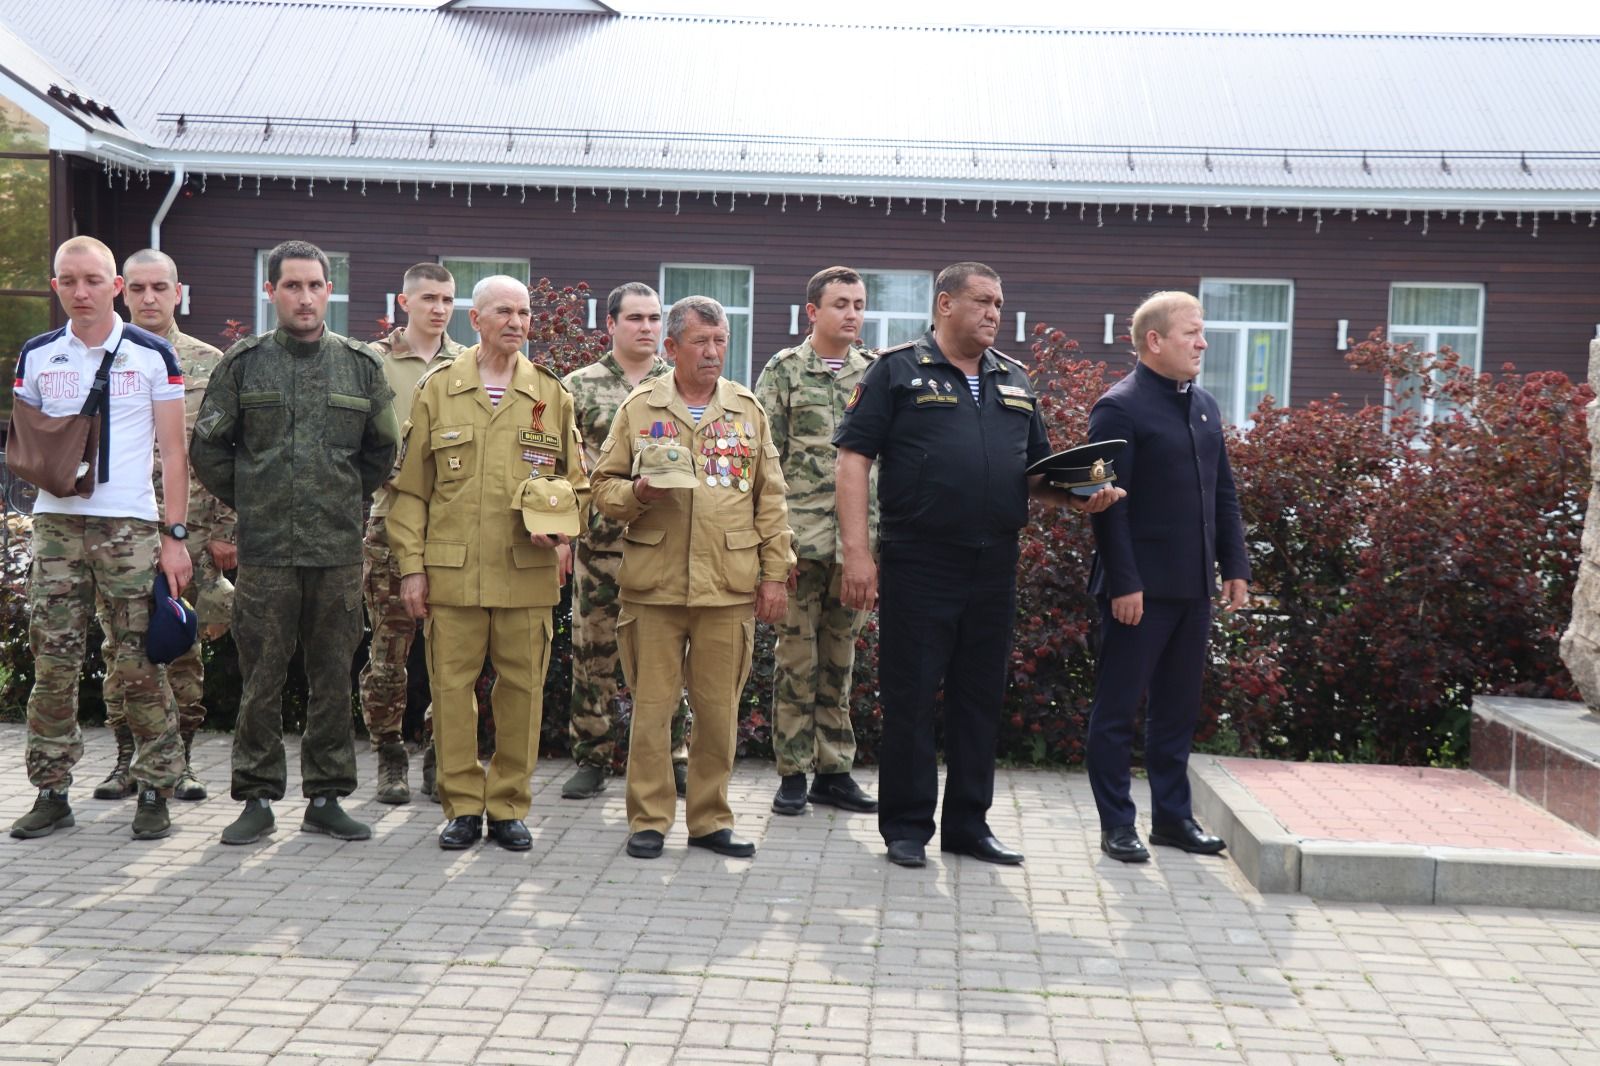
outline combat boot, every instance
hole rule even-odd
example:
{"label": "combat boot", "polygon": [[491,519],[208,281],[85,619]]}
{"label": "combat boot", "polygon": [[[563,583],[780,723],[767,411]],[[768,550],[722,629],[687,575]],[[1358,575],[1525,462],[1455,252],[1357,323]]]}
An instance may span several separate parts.
{"label": "combat boot", "polygon": [[75,818],[69,805],[67,792],[40,789],[33,808],[14,822],[10,834],[13,838],[26,839],[47,836],[58,828],[75,826]]}
{"label": "combat boot", "polygon": [[116,762],[105,780],[93,789],[93,798],[105,800],[117,800],[133,796],[137,786],[131,775],[130,768],[135,749],[134,739],[129,726],[125,722],[114,729],[117,746]]}
{"label": "combat boot", "polygon": [[607,786],[604,768],[585,765],[580,767],[564,784],[561,791],[561,799],[586,799],[594,797],[605,790]]}
{"label": "combat boot", "polygon": [[355,820],[342,810],[335,795],[315,796],[307,806],[301,827],[302,831],[327,835],[341,841],[367,840],[371,835],[371,827]]}
{"label": "combat boot", "polygon": [[138,795],[136,811],[132,826],[133,838],[138,839],[157,839],[167,836],[172,829],[166,800],[153,786],[144,785]]}
{"label": "combat boot", "polygon": [[424,796],[436,804],[440,802],[437,789],[436,772],[436,751],[431,739],[425,746],[423,755],[421,772],[422,776],[421,790]]}
{"label": "combat boot", "polygon": [[182,734],[185,762],[184,767],[175,785],[173,794],[176,799],[187,801],[195,801],[204,800],[208,794],[205,785],[193,774],[192,759],[192,743],[194,735],[192,732]]}
{"label": "combat boot", "polygon": [[221,840],[224,844],[243,845],[256,842],[263,836],[272,832],[275,827],[275,818],[270,807],[270,801],[263,797],[253,797],[245,801],[244,809],[237,819],[222,831]]}
{"label": "combat boot", "polygon": [[378,749],[378,772],[375,798],[380,802],[393,805],[410,803],[411,795],[407,779],[408,767],[408,756],[403,742],[397,738],[382,741]]}

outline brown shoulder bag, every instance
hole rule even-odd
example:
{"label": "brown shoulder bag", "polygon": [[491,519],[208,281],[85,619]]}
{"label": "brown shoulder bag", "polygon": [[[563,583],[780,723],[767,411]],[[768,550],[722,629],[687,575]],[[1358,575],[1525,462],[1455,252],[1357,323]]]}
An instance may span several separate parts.
{"label": "brown shoulder bag", "polygon": [[14,474],[56,497],[92,497],[96,481],[109,481],[109,435],[103,432],[103,420],[107,410],[109,371],[121,341],[105,354],[81,411],[76,415],[52,416],[20,399],[14,404],[6,450],[6,464]]}

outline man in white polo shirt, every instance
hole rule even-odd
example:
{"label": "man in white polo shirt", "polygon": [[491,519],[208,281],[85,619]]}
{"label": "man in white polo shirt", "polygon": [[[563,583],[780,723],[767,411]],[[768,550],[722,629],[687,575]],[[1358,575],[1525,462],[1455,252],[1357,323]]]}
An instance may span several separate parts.
{"label": "man in white polo shirt", "polygon": [[[170,343],[119,318],[112,305],[124,287],[109,247],[90,237],[74,237],[57,249],[51,285],[69,319],[68,325],[24,343],[17,362],[14,398],[56,418],[79,413],[106,355],[111,352],[101,462],[91,496],[61,498],[40,489],[34,509],[29,587],[30,635],[36,674],[27,709],[28,735],[25,760],[31,783],[40,790],[33,809],[12,824],[13,838],[41,837],[74,823],[67,792],[84,747],[77,719],[77,695],[92,599],[105,635],[103,650],[108,672],[117,676],[126,700],[126,717],[137,745],[132,767],[140,788],[132,835],[145,840],[171,832],[166,802],[184,766],[175,707],[162,670],[144,652],[155,567],[159,565],[176,595],[189,583],[193,566],[185,548],[188,472],[184,432],[184,381]],[[151,476],[153,442],[161,443],[165,513],[172,524],[160,527]]]}

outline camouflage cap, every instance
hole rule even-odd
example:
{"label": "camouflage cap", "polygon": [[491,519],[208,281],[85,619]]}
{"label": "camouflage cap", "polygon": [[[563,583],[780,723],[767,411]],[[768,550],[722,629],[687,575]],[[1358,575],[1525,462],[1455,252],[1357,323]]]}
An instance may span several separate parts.
{"label": "camouflage cap", "polygon": [[1050,485],[1086,497],[1111,484],[1117,480],[1114,463],[1126,445],[1127,440],[1117,439],[1084,444],[1049,456],[1031,465],[1027,470],[1028,475],[1043,475]]}
{"label": "camouflage cap", "polygon": [[512,498],[511,510],[520,510],[525,527],[531,534],[564,534],[575,537],[580,533],[579,506],[573,486],[564,478],[552,475],[531,477],[520,483]]}
{"label": "camouflage cap", "polygon": [[700,483],[695,469],[692,450],[685,445],[674,443],[648,443],[636,454],[633,469],[634,477],[648,477],[651,487],[666,489],[692,488]]}
{"label": "camouflage cap", "polygon": [[218,573],[213,581],[195,583],[199,586],[195,591],[195,608],[203,626],[212,627],[220,624],[225,629],[230,621],[234,596],[234,585],[225,575]]}

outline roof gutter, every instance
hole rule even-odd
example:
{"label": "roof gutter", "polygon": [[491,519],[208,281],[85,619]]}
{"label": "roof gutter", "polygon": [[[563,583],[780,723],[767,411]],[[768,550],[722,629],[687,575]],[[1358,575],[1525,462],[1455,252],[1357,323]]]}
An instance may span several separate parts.
{"label": "roof gutter", "polygon": [[186,172],[183,163],[174,163],[172,184],[155,214],[150,227],[150,248],[157,250],[161,249],[161,227],[186,180]]}

